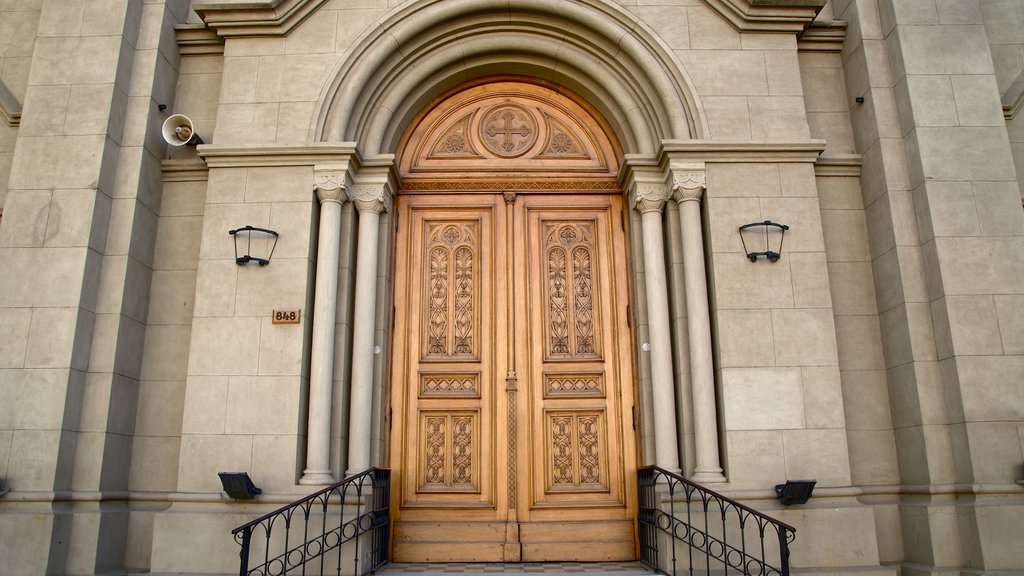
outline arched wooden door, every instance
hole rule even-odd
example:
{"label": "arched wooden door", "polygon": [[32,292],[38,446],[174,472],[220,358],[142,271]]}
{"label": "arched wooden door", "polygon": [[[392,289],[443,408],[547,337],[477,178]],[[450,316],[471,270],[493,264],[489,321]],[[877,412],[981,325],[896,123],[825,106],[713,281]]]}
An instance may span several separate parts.
{"label": "arched wooden door", "polygon": [[[392,418],[390,460],[394,475],[395,561],[483,561],[622,560],[635,558],[635,455],[633,366],[627,310],[628,296],[624,203],[609,174],[608,143],[582,107],[539,87],[504,84],[460,94],[425,116],[421,143],[406,143],[420,152],[404,165],[403,193],[397,197],[394,360],[391,378]],[[477,159],[459,155],[459,147],[483,158],[491,170],[460,170],[464,178],[436,177],[436,168],[418,173],[409,166],[455,158],[467,164]],[[528,171],[530,179],[509,176],[506,168],[537,165],[562,170],[581,165],[592,172],[603,163],[601,178],[575,178]]]}

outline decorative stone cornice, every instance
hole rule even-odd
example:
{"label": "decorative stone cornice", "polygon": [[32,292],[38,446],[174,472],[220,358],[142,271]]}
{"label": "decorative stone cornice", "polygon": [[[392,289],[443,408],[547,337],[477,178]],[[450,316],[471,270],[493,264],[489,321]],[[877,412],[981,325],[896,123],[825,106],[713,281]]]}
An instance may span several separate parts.
{"label": "decorative stone cornice", "polygon": [[235,36],[283,36],[313,13],[327,0],[221,0],[217,1],[193,3],[192,7],[208,26],[223,38]]}
{"label": "decorative stone cornice", "polygon": [[361,161],[357,152],[355,143],[312,143],[294,146],[264,145],[223,146],[203,144],[197,147],[198,155],[205,160],[209,168],[244,167],[264,167],[318,165],[331,162],[345,161],[349,158],[355,158],[357,162]]}
{"label": "decorative stone cornice", "polygon": [[175,35],[180,54],[185,55],[218,55],[224,52],[224,40],[205,25],[188,23],[174,26]]}
{"label": "decorative stone cornice", "polygon": [[825,5],[828,0],[703,0],[707,5],[721,15],[740,31],[759,31],[799,33],[806,29]]}
{"label": "decorative stone cornice", "polygon": [[798,37],[798,51],[803,52],[841,52],[846,38],[848,25],[846,21],[840,20],[815,21]]}
{"label": "decorative stone cornice", "polygon": [[1012,120],[1020,111],[1024,106],[1024,71],[1018,77],[1008,88],[1006,92],[1002,97],[1002,104],[1005,120]]}
{"label": "decorative stone cornice", "polygon": [[706,187],[706,175],[704,171],[692,170],[678,170],[672,169],[673,184],[672,189],[674,199],[680,203],[687,201],[693,201],[700,202]]}
{"label": "decorative stone cornice", "polygon": [[759,162],[776,163],[814,163],[825,149],[826,141],[815,139],[789,141],[727,140],[710,139],[712,140],[666,140],[662,142],[661,154],[676,158],[684,158],[689,161],[722,163],[730,162],[755,163]]}
{"label": "decorative stone cornice", "polygon": [[630,194],[630,207],[642,213],[653,212],[655,211],[660,212],[671,195],[671,191],[667,185],[661,183],[647,182],[641,182],[635,184],[632,188]]}

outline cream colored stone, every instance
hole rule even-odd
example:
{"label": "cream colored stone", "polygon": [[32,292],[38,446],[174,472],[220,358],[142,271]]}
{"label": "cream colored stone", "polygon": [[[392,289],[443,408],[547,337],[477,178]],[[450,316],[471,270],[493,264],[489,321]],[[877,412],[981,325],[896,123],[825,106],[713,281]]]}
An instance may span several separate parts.
{"label": "cream colored stone", "polygon": [[66,487],[68,484],[70,468],[66,463],[57,461],[58,450],[70,448],[70,441],[66,439],[60,430],[14,430],[8,467],[12,474],[5,479],[19,491],[48,491],[58,487]]}
{"label": "cream colored stone", "polygon": [[277,142],[284,144],[306,143],[309,138],[309,125],[315,109],[315,102],[285,102],[280,105],[278,118],[277,137]]}
{"label": "cream colored stone", "polygon": [[[154,268],[164,270],[181,270],[194,269],[199,255],[203,218],[191,216],[161,218],[157,229],[156,244],[153,260]],[[230,244],[230,237],[225,243]]]}
{"label": "cream colored stone", "polygon": [[[340,6],[343,10],[339,13],[335,52],[342,53],[350,47],[356,39],[364,33],[370,26],[374,25],[379,17],[387,11],[381,8],[380,3],[362,7],[354,3],[347,2]],[[387,8],[386,4],[383,8]]]}
{"label": "cream colored stone", "polygon": [[881,334],[878,318],[870,315],[863,316],[835,316],[836,335],[839,363],[843,370],[870,370],[884,368],[884,363]]}
{"label": "cream colored stone", "polygon": [[690,41],[687,17],[687,12],[676,6],[666,5],[657,5],[653,6],[639,6],[630,10],[644,22],[657,32],[666,44],[674,50],[685,50],[690,48]]}
{"label": "cream colored stone", "polygon": [[[991,296],[948,296],[932,303],[933,319],[940,317],[948,327],[952,349],[946,349],[938,342],[940,359],[949,355],[998,355],[1003,353],[1001,338],[994,300]],[[942,332],[936,323],[936,337]]]}
{"label": "cream colored stone", "polygon": [[[110,181],[99,182],[100,166],[103,160],[103,154],[99,153],[105,143],[103,136],[46,136],[44,137],[27,137],[19,140],[19,153],[15,156],[8,185],[10,190],[69,189],[81,189],[94,188],[98,185],[105,190],[113,190]],[[61,157],[62,170],[53,170],[52,157]],[[109,179],[113,176],[105,173],[105,177]]]}
{"label": "cream colored stone", "polygon": [[145,343],[141,374],[142,380],[185,380],[187,370],[190,329],[188,325],[183,326],[150,326],[146,328],[145,337]]}
{"label": "cream colored stone", "polygon": [[252,453],[253,437],[248,435],[229,435],[225,434],[211,435],[184,434],[181,438],[181,456],[177,490],[183,492],[221,493],[222,489],[217,473],[227,471],[236,472],[250,470],[252,465]]}
{"label": "cream colored stone", "polygon": [[129,487],[132,490],[154,492],[172,492],[176,490],[178,471],[178,461],[181,439],[177,437],[163,437],[135,436],[132,444]]}
{"label": "cream colored stone", "polygon": [[[763,53],[750,51],[708,50],[692,50],[678,53],[684,66],[693,79],[696,89],[701,95],[716,96],[762,96],[768,94],[768,84]],[[720,74],[723,69],[729,69],[731,74]]]}
{"label": "cream colored stone", "polygon": [[796,308],[831,308],[832,304],[829,286],[828,270],[823,252],[809,252],[807,253],[791,253],[786,256],[791,260],[790,264],[792,272],[794,303]]}
{"label": "cream colored stone", "polygon": [[157,270],[152,272],[152,286],[148,308],[147,325],[178,325],[190,323],[194,309],[197,274],[196,270],[181,270],[165,271]]}
{"label": "cream colored stone", "polygon": [[721,370],[721,390],[726,430],[779,430],[804,428],[806,424],[803,393],[800,370],[795,368],[730,368]]}
{"label": "cream colored stone", "polygon": [[[245,204],[208,204],[202,223],[201,245],[199,254],[201,259],[236,259],[235,238],[229,234],[230,230],[243,228],[247,225],[262,228],[269,228],[269,222],[271,205],[264,203],[249,203]],[[263,250],[265,254],[268,249],[266,237],[253,236],[252,244],[253,250]],[[240,242],[243,249],[247,246],[248,240],[243,238]]]}
{"label": "cream colored stone", "polygon": [[[847,430],[851,471],[851,481],[857,485],[890,485],[899,482],[899,472],[894,434],[891,430]],[[880,530],[891,531],[892,524],[877,527]],[[898,539],[894,542],[887,542],[891,546],[900,546],[902,542]]]}
{"label": "cream colored stone", "polygon": [[19,128],[19,133],[24,136],[62,135],[70,97],[70,87],[63,85],[61,86],[30,86],[26,89],[25,104]]}
{"label": "cream colored stone", "polygon": [[842,155],[855,153],[857,149],[853,132],[851,127],[850,116],[848,112],[838,112],[836,113],[807,113],[807,121],[810,132],[811,138],[827,140],[826,147],[823,155]]}
{"label": "cream colored stone", "polygon": [[[189,375],[256,375],[258,367],[259,341],[261,319],[257,317],[251,318],[197,318],[193,320],[189,367]],[[225,338],[229,333],[231,338]]]}
{"label": "cream colored stone", "polygon": [[19,368],[24,366],[27,348],[32,310],[28,309],[0,309],[0,368]]}
{"label": "cream colored stone", "polygon": [[312,202],[314,197],[313,188],[313,173],[309,166],[298,167],[249,168],[246,175],[245,202],[250,203],[291,202]]}
{"label": "cream colored stone", "polygon": [[830,309],[795,310],[773,309],[772,320],[777,366],[809,366],[836,365],[838,360],[835,335],[836,331],[834,320]]}
{"label": "cream colored stone", "polygon": [[237,57],[235,58],[225,58],[222,76],[221,91],[219,97],[219,102],[228,104],[243,103],[251,103],[255,101],[256,84],[260,59],[256,57]]}
{"label": "cream colored stone", "polygon": [[[794,568],[798,570],[805,566],[832,567],[829,571],[839,572],[841,566],[878,566],[878,545],[876,539],[869,536],[873,531],[874,520],[871,511],[857,507],[835,506],[813,507],[814,495],[807,506],[790,508],[779,512],[779,516],[783,521],[798,527],[798,537],[790,549]],[[824,526],[836,527],[831,529],[817,528]],[[818,487],[824,485],[819,477]],[[791,476],[787,479],[800,479]]]}
{"label": "cream colored stone", "polygon": [[[958,358],[959,380],[965,416],[968,421],[1020,420],[1024,414],[1024,404],[1020,403],[1021,391],[1019,384],[1024,376],[1024,359],[1020,356],[972,356]],[[1017,402],[1006,400],[1017,398]]]}
{"label": "cream colored stone", "polygon": [[727,469],[731,487],[738,489],[768,489],[776,483],[784,481],[786,473],[782,431],[726,431],[725,436],[727,448]]}
{"label": "cream colored stone", "polygon": [[712,138],[728,138],[749,139],[751,135],[751,125],[749,111],[746,97],[716,96],[703,98],[703,102]]}
{"label": "cream colored stone", "polygon": [[697,6],[687,6],[686,10],[688,26],[690,30],[691,48],[695,50],[700,49],[739,49],[741,44],[740,34],[731,26],[706,6],[699,5]]}
{"label": "cream colored stone", "polygon": [[[714,275],[712,279],[717,306],[719,310],[738,309],[793,308],[793,288],[789,262],[785,257],[772,264],[766,264],[762,258],[760,262],[751,262],[741,253],[714,254],[712,258]],[[759,286],[758,290],[751,292],[748,286]]]}
{"label": "cream colored stone", "polygon": [[[305,342],[304,335],[305,331],[302,325],[273,325],[269,313],[263,320],[261,332],[259,366],[259,375],[300,375],[302,370],[303,352]],[[311,320],[305,316],[302,321],[307,323]]]}
{"label": "cream colored stone", "polygon": [[338,56],[331,54],[323,55],[303,55],[261,56],[255,94],[255,102],[315,101],[319,95],[321,87],[330,74],[332,68],[338,60]]}
{"label": "cream colored stone", "polygon": [[706,200],[711,248],[713,253],[723,253],[728,252],[743,253],[743,246],[738,228],[746,223],[763,221],[758,200],[754,198],[710,198]]}
{"label": "cream colored stone", "polygon": [[1004,354],[1024,354],[1024,296],[1015,295],[1013,296],[995,296],[994,300],[1003,350]]}
{"label": "cream colored stone", "polygon": [[88,367],[89,353],[87,347],[89,343],[88,335],[92,333],[94,317],[92,313],[78,308],[36,308],[33,313],[28,339],[24,365],[28,368],[65,368],[69,367],[83,371]]}
{"label": "cream colored stone", "polygon": [[870,255],[868,251],[868,230],[864,212],[857,210],[820,210],[820,223],[824,248],[830,262],[861,262],[870,260]]}
{"label": "cream colored stone", "polygon": [[806,424],[808,428],[845,428],[845,420],[843,410],[843,398],[839,367],[802,367],[801,372],[801,380]]}
{"label": "cream colored stone", "polygon": [[184,407],[181,429],[181,434],[224,434],[227,406],[228,376],[189,376],[185,390]]}
{"label": "cream colored stone", "polygon": [[339,11],[327,10],[322,10],[315,13],[309,18],[302,22],[296,30],[285,39],[285,53],[289,54],[306,53],[324,53],[334,51]]}
{"label": "cream colored stone", "polygon": [[215,143],[229,145],[262,143],[268,144],[276,141],[278,109],[279,105],[275,103],[261,103],[257,104],[220,104],[217,115],[216,136]]}
{"label": "cream colored stone", "polygon": [[[138,437],[149,436],[180,436],[182,425],[182,417],[185,395],[185,380],[180,381],[144,381],[139,383],[138,402],[135,417],[134,432]],[[177,455],[172,459],[177,462]]]}
{"label": "cream colored stone", "polygon": [[919,205],[918,220],[923,240],[927,240],[935,236],[978,236],[980,231],[979,221],[973,189],[969,182],[936,182],[929,182],[915,190],[914,195],[915,204]]}
{"label": "cream colored stone", "polygon": [[802,68],[800,72],[804,89],[804,95],[806,102],[806,108],[808,112],[848,112],[850,108],[846,95],[843,71],[841,68],[823,67],[815,67],[811,68]]}
{"label": "cream colored stone", "polygon": [[202,317],[218,317],[233,316],[235,303],[237,278],[239,267],[234,260],[201,260],[197,274],[195,291],[197,295],[194,305],[194,314],[197,318]]}
{"label": "cream colored stone", "polygon": [[774,364],[775,358],[771,326],[770,310],[717,310],[717,338],[719,349],[720,366],[724,368],[739,367],[770,366]]}
{"label": "cream colored stone", "polygon": [[[1024,277],[1024,247],[1019,237],[997,237],[995,238],[936,238],[935,244],[942,273],[943,289],[947,295],[966,294],[1012,294],[1020,292],[1020,279]],[[987,262],[999,262],[1001,266],[991,266]],[[985,258],[977,258],[983,254]]]}
{"label": "cream colored stone", "polygon": [[748,97],[748,103],[751,126],[751,137],[756,140],[783,139],[791,139],[795,140],[809,138],[811,133],[806,120],[806,113],[804,109],[804,101],[802,97],[782,96],[772,96],[770,97]]}
{"label": "cream colored stone", "polygon": [[872,279],[872,268],[870,262],[828,262],[829,285],[833,310],[837,316],[860,315],[870,315],[877,314],[875,291]]}
{"label": "cream colored stone", "polygon": [[786,479],[802,479],[809,478],[816,479],[819,487],[849,485],[850,471],[845,430],[839,429],[816,429],[814,430],[786,430],[782,432],[785,449]]}
{"label": "cream colored stone", "polygon": [[52,196],[52,191],[36,191],[24,190],[8,195],[6,202],[2,205],[7,222],[0,229],[0,244],[6,247],[36,247],[43,246],[46,238],[46,233]]}
{"label": "cream colored stone", "polygon": [[210,170],[206,196],[206,204],[236,204],[244,202],[248,168],[218,168]]}
{"label": "cream colored stone", "polygon": [[235,316],[249,316],[269,318],[273,309],[282,309],[301,308],[305,305],[307,288],[311,274],[309,259],[282,259],[274,258],[269,266],[262,267],[254,265],[238,266],[237,271],[234,312]]}
{"label": "cream colored stone", "polygon": [[707,193],[709,201],[714,198],[735,197],[777,197],[782,195],[778,166],[773,164],[762,164],[731,163],[727,164],[707,164]]}
{"label": "cream colored stone", "polygon": [[1019,209],[1020,201],[1020,195],[1012,182],[973,182],[974,196],[980,227],[980,234],[985,236],[1024,235],[1024,217]]}
{"label": "cream colored stone", "polygon": [[301,449],[304,444],[303,438],[294,434],[288,435],[275,435],[263,434],[253,437],[253,460],[251,477],[260,479],[260,486],[265,489],[288,488],[294,486],[298,477]]}
{"label": "cream colored stone", "polygon": [[863,198],[860,186],[859,179],[852,177],[818,177],[816,180],[819,202],[822,210],[838,210],[842,209],[853,210],[863,210]]}
{"label": "cream colored stone", "polygon": [[228,378],[228,384],[224,422],[224,433],[229,434],[262,434],[285,435],[298,433],[300,397],[300,387],[295,377],[271,377],[267,376],[251,377],[236,376]]}

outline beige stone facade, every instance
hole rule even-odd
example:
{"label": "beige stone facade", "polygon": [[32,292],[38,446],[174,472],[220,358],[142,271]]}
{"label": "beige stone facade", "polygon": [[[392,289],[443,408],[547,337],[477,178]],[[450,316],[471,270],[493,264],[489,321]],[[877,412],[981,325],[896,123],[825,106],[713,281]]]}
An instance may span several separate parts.
{"label": "beige stone facade", "polygon": [[[11,491],[0,497],[0,572],[13,575],[122,573],[225,574],[239,571],[231,528],[365,466],[400,466],[389,454],[396,285],[395,196],[405,193],[397,158],[413,125],[443,98],[491,80],[523,82],[574,95],[609,133],[618,188],[628,203],[628,278],[639,461],[677,469],[798,528],[791,560],[795,570],[818,574],[1020,574],[1024,569],[1024,175],[1024,0],[0,0],[0,476]],[[789,225],[779,262],[747,260],[737,227],[769,219]],[[269,266],[237,265],[229,231],[249,224],[280,233]],[[264,493],[252,503],[235,503],[221,492],[218,471],[247,471]],[[160,128],[171,113],[188,115],[205,144],[168,147]],[[786,508],[775,501],[773,485],[802,477],[818,480],[810,503]],[[272,324],[272,309],[301,309],[299,324]]]}

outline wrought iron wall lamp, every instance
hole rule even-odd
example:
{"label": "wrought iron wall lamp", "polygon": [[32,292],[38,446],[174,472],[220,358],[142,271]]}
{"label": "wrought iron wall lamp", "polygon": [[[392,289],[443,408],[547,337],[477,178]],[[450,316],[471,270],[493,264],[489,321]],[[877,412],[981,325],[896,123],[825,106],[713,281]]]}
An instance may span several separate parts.
{"label": "wrought iron wall lamp", "polygon": [[[261,266],[265,266],[269,264],[279,236],[278,232],[271,230],[248,225],[228,232],[234,238],[235,252],[235,260],[238,265],[244,265],[250,262],[256,262]],[[252,241],[254,233],[272,240],[269,244],[269,250],[265,258],[252,255]],[[240,244],[244,244],[244,247],[240,250]],[[240,256],[239,251],[244,253]]]}
{"label": "wrought iron wall lamp", "polygon": [[[754,263],[758,257],[763,256],[770,262],[777,262],[781,256],[785,232],[790,229],[788,225],[777,223],[770,220],[746,224],[739,227],[739,232],[746,256]],[[763,235],[764,251],[757,251],[752,248],[760,244]],[[747,247],[749,238],[751,247]]]}
{"label": "wrought iron wall lamp", "polygon": [[251,499],[256,495],[261,494],[262,490],[254,486],[254,485],[246,472],[218,472],[224,490],[230,498],[237,499]]}

